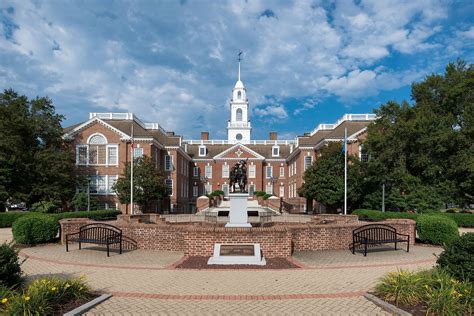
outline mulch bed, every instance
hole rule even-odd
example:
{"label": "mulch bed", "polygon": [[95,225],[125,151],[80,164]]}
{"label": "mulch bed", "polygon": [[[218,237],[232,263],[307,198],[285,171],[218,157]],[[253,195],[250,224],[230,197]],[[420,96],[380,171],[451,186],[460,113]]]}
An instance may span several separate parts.
{"label": "mulch bed", "polygon": [[415,316],[426,316],[427,314],[427,306],[421,304],[413,306],[403,305],[399,305],[395,304],[395,302],[386,300],[381,297],[378,296],[374,293],[369,293],[371,294],[378,297],[378,298],[403,310]]}
{"label": "mulch bed", "polygon": [[72,301],[61,305],[56,306],[54,313],[51,315],[55,316],[59,316],[71,311],[80,306],[87,303],[100,296],[102,294],[96,293],[91,293],[93,294],[89,297],[84,299]]}
{"label": "mulch bed", "polygon": [[301,268],[290,261],[284,258],[272,258],[266,259],[266,265],[262,266],[256,265],[208,265],[207,262],[210,257],[198,256],[190,256],[174,268],[179,269],[199,269],[197,270],[206,269],[237,269],[241,270],[250,269],[260,269],[264,270],[269,269],[298,269]]}

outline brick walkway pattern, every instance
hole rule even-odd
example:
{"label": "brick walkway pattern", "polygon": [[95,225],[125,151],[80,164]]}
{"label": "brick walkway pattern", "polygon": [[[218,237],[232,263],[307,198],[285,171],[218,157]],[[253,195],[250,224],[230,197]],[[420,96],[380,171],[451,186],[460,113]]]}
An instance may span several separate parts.
{"label": "brick walkway pattern", "polygon": [[196,315],[203,314],[260,315],[264,314],[281,315],[287,314],[352,315],[387,315],[381,309],[364,298],[363,294],[371,289],[380,277],[387,272],[399,269],[415,269],[428,268],[434,264],[435,260],[434,254],[440,253],[441,248],[414,246],[408,254],[404,250],[369,253],[365,258],[361,254],[353,255],[348,251],[299,252],[294,255],[294,259],[302,265],[304,269],[276,270],[178,270],[172,267],[183,254],[158,251],[137,251],[127,252],[122,255],[114,254],[107,258],[105,252],[91,249],[78,250],[74,245],[68,254],[61,245],[47,245],[45,246],[22,249],[21,255],[29,258],[22,266],[26,274],[32,277],[38,277],[48,274],[75,276],[85,274],[90,285],[94,288],[114,295],[112,298],[89,311],[88,315],[146,315],[155,314],[172,315],[183,314]]}

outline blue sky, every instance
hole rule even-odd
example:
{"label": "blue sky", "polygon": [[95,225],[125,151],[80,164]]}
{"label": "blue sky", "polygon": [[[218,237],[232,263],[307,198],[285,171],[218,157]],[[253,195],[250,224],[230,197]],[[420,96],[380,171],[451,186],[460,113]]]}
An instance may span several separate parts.
{"label": "blue sky", "polygon": [[391,100],[410,100],[410,84],[433,72],[442,72],[447,62],[462,58],[471,63],[474,59],[474,1],[380,1],[238,1],[183,0],[179,1],[0,1],[0,89],[11,88],[30,97],[47,95],[53,99],[58,112],[66,116],[65,126],[86,120],[89,112],[134,112],[144,121],[155,122],[188,138],[199,138],[200,130],[209,130],[213,139],[226,139],[226,126],[229,115],[229,99],[237,74],[236,56],[239,50],[243,50],[242,77],[249,97],[254,139],[266,139],[270,130],[279,131],[279,138],[290,138],[311,130],[319,123],[331,123],[346,113],[371,113],[374,107]]}

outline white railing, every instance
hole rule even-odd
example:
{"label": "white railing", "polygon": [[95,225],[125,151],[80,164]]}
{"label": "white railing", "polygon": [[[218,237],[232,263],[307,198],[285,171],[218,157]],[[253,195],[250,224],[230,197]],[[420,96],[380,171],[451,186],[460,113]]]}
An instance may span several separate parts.
{"label": "white railing", "polygon": [[249,122],[228,122],[228,128],[251,128],[251,123]]}
{"label": "white railing", "polygon": [[166,135],[167,133],[165,129],[161,127],[159,123],[146,123],[142,122],[139,118],[132,113],[89,113],[89,119],[96,117],[100,119],[119,120],[133,120],[145,129],[152,130],[158,130],[164,134]]}
{"label": "white railing", "polygon": [[[240,143],[252,145],[293,145],[297,142],[294,140],[250,140],[244,141],[243,139]],[[239,141],[233,140],[183,140],[183,143],[193,145],[220,145],[235,144]]]}
{"label": "white railing", "polygon": [[312,131],[310,135],[312,136],[313,135],[317,132],[323,130],[330,130],[334,129],[341,124],[346,121],[369,121],[377,119],[376,114],[346,114],[335,123],[333,124],[320,124]]}

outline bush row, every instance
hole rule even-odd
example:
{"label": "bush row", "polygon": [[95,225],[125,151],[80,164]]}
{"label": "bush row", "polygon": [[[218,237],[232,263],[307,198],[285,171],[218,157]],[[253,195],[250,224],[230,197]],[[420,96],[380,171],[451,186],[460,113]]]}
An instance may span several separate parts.
{"label": "bush row", "polygon": [[[358,209],[351,213],[355,215],[358,215],[360,219],[365,220],[378,221],[376,220],[391,219],[399,218],[406,219],[411,219],[416,220],[421,214],[414,213],[400,212],[383,212],[375,210]],[[463,227],[474,227],[474,214],[462,213],[452,213],[434,212],[434,213],[425,214],[432,217],[433,215],[447,217],[452,219],[456,222],[458,226]]]}
{"label": "bush row", "polygon": [[21,217],[14,222],[12,226],[12,231],[15,241],[21,244],[33,244],[49,242],[57,236],[60,227],[59,220],[66,218],[75,218],[84,217],[96,220],[107,219],[115,219],[120,212],[113,210],[101,210],[103,211],[78,212],[74,212],[51,214],[31,213],[26,216]]}
{"label": "bush row", "polygon": [[[45,216],[50,216],[58,220],[65,218],[73,218],[84,217],[96,220],[107,219],[114,219],[121,212],[114,210],[100,210],[96,211],[90,211],[68,212],[62,213],[48,214]],[[0,228],[11,227],[15,220],[19,218],[27,215],[34,214],[29,212],[7,212],[5,213],[0,213]]]}
{"label": "bush row", "polygon": [[1,213],[0,214],[0,228],[9,227],[11,227],[14,221],[21,217],[25,216],[25,215],[29,214],[28,212],[14,211],[9,211],[11,212]]}

